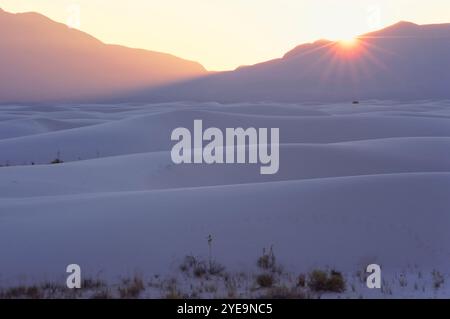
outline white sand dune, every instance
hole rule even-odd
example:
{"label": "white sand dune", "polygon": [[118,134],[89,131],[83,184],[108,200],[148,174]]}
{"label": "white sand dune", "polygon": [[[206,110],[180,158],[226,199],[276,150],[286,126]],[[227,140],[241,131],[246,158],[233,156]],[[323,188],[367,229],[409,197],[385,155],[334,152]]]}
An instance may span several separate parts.
{"label": "white sand dune", "polygon": [[[369,101],[356,106],[347,104],[303,105],[260,103],[256,104],[180,103],[145,105],[117,105],[7,106],[0,108],[0,164],[9,163],[9,167],[0,167],[0,279],[6,281],[21,278],[46,278],[63,275],[67,263],[79,263],[87,273],[94,274],[103,271],[114,276],[139,270],[149,274],[171,272],[185,254],[208,255],[206,235],[214,235],[214,256],[233,270],[251,268],[263,248],[273,244],[279,259],[288,270],[298,271],[326,265],[353,272],[372,262],[380,263],[385,270],[395,271],[416,265],[425,271],[450,268],[449,232],[450,216],[450,103],[446,101],[424,101],[407,104],[393,102]],[[177,127],[192,127],[194,119],[202,119],[205,127],[280,127],[280,169],[277,175],[259,175],[259,165],[174,165],[170,158],[170,132]],[[65,164],[48,165],[59,153]]]}
{"label": "white sand dune", "polygon": [[131,191],[249,183],[318,178],[415,172],[450,172],[450,137],[421,137],[417,138],[398,138],[327,144],[280,144],[280,171],[274,175],[260,175],[259,165],[238,164],[234,165],[210,165],[206,164],[186,165],[176,165],[172,163],[169,151],[135,154],[80,161],[57,165],[21,166],[11,167],[6,170],[0,170],[0,197],[23,197],[104,192]]}
{"label": "white sand dune", "polygon": [[408,265],[418,265],[425,271],[448,266],[450,255],[448,226],[450,222],[448,190],[450,186],[450,173],[411,173],[337,178],[171,190],[78,195],[21,199],[1,199],[0,247],[2,252],[2,273],[10,275],[50,276],[61,273],[64,266],[75,261],[83,265],[86,272],[95,273],[101,270],[118,275],[137,270],[153,273],[167,273],[186,253],[207,254],[206,234],[214,234],[214,252],[218,259],[232,268],[238,266],[251,267],[264,246],[274,245],[279,258],[288,269],[298,271],[321,265],[329,265],[350,271],[361,268],[367,263],[378,262],[387,270],[397,270]]}
{"label": "white sand dune", "polygon": [[[356,114],[344,114],[334,113],[332,109],[328,110],[327,116],[294,116],[287,115],[279,116],[258,114],[258,105],[253,114],[239,114],[227,112],[228,106],[218,111],[211,110],[207,104],[200,107],[185,105],[175,105],[164,111],[147,110],[152,106],[143,107],[139,110],[99,125],[93,125],[60,131],[51,131],[44,133],[0,140],[0,163],[20,164],[33,162],[38,163],[49,163],[59,152],[64,160],[68,161],[118,155],[169,150],[171,146],[168,139],[173,129],[177,127],[192,127],[194,119],[202,119],[205,127],[213,126],[218,128],[235,127],[281,127],[280,143],[331,143],[347,141],[399,137],[450,137],[450,128],[447,117],[407,116],[395,116],[361,113],[358,107],[337,104],[336,107],[340,113],[344,106],[346,110],[357,109]],[[273,106],[276,112],[280,111],[278,106]],[[106,112],[106,118],[110,118],[110,114]]]}

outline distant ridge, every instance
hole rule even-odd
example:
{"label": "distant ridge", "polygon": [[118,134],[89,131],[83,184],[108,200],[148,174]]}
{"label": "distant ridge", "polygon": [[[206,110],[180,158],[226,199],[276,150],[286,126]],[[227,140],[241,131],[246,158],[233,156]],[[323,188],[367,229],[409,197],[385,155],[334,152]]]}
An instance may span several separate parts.
{"label": "distant ridge", "polygon": [[361,35],[354,47],[346,47],[339,43],[323,39],[297,46],[280,58],[226,72],[208,72],[198,63],[184,60],[168,54],[105,44],[90,35],[55,22],[37,13],[10,14],[0,9],[0,70],[0,103],[43,102],[160,102],[187,101],[247,102],[270,101],[278,102],[327,101],[354,101],[368,99],[415,100],[422,99],[450,99],[450,24],[418,25],[410,22],[402,21],[381,30]]}
{"label": "distant ridge", "polygon": [[158,86],[206,74],[206,70],[199,63],[184,60],[168,54],[105,44],[86,33],[70,28],[63,24],[55,22],[38,13],[26,13],[12,14],[0,9],[0,103],[18,102],[67,101],[89,100],[95,97],[108,95],[139,88]]}
{"label": "distant ridge", "polygon": [[124,96],[122,100],[135,101],[177,101],[181,100],[196,101],[241,102],[264,101],[287,102],[312,101],[350,101],[366,99],[383,99],[406,100],[429,99],[450,99],[450,24],[419,25],[403,21],[383,29],[360,36],[354,47],[345,47],[341,43],[325,40],[300,45],[288,52],[281,58],[250,66],[242,67],[230,72],[222,72],[160,89],[143,91],[130,95]]}

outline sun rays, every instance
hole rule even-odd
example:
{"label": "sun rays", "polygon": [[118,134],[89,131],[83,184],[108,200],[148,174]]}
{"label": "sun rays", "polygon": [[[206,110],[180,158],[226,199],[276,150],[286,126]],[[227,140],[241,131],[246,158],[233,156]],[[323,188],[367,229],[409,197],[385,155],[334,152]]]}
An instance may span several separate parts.
{"label": "sun rays", "polygon": [[347,37],[349,38],[344,38],[338,41],[341,46],[348,49],[355,47],[357,45],[358,39],[355,37]]}

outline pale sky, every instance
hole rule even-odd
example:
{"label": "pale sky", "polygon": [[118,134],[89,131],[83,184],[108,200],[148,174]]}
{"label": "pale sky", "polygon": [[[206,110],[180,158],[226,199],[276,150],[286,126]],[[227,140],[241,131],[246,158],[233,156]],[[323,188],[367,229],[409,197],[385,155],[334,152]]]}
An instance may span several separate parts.
{"label": "pale sky", "polygon": [[450,0],[254,0],[63,0],[0,0],[0,8],[10,12],[36,11],[60,22],[71,24],[105,42],[169,53],[188,59],[200,62],[209,70],[226,70],[279,57],[299,44],[323,38],[334,40],[345,39],[392,24],[401,20],[414,22],[420,24],[450,22]]}

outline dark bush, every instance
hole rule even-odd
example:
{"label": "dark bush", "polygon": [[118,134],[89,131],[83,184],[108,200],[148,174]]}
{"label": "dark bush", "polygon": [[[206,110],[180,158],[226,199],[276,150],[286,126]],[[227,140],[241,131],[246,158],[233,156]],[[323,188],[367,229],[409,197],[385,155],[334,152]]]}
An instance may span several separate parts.
{"label": "dark bush", "polygon": [[311,290],[318,292],[337,292],[337,293],[345,291],[345,281],[341,273],[333,270],[328,273],[324,271],[320,270],[314,270],[309,274],[308,279],[308,285]]}
{"label": "dark bush", "polygon": [[263,288],[267,288],[272,287],[274,282],[273,275],[269,274],[261,274],[256,277],[256,281],[259,286]]}

